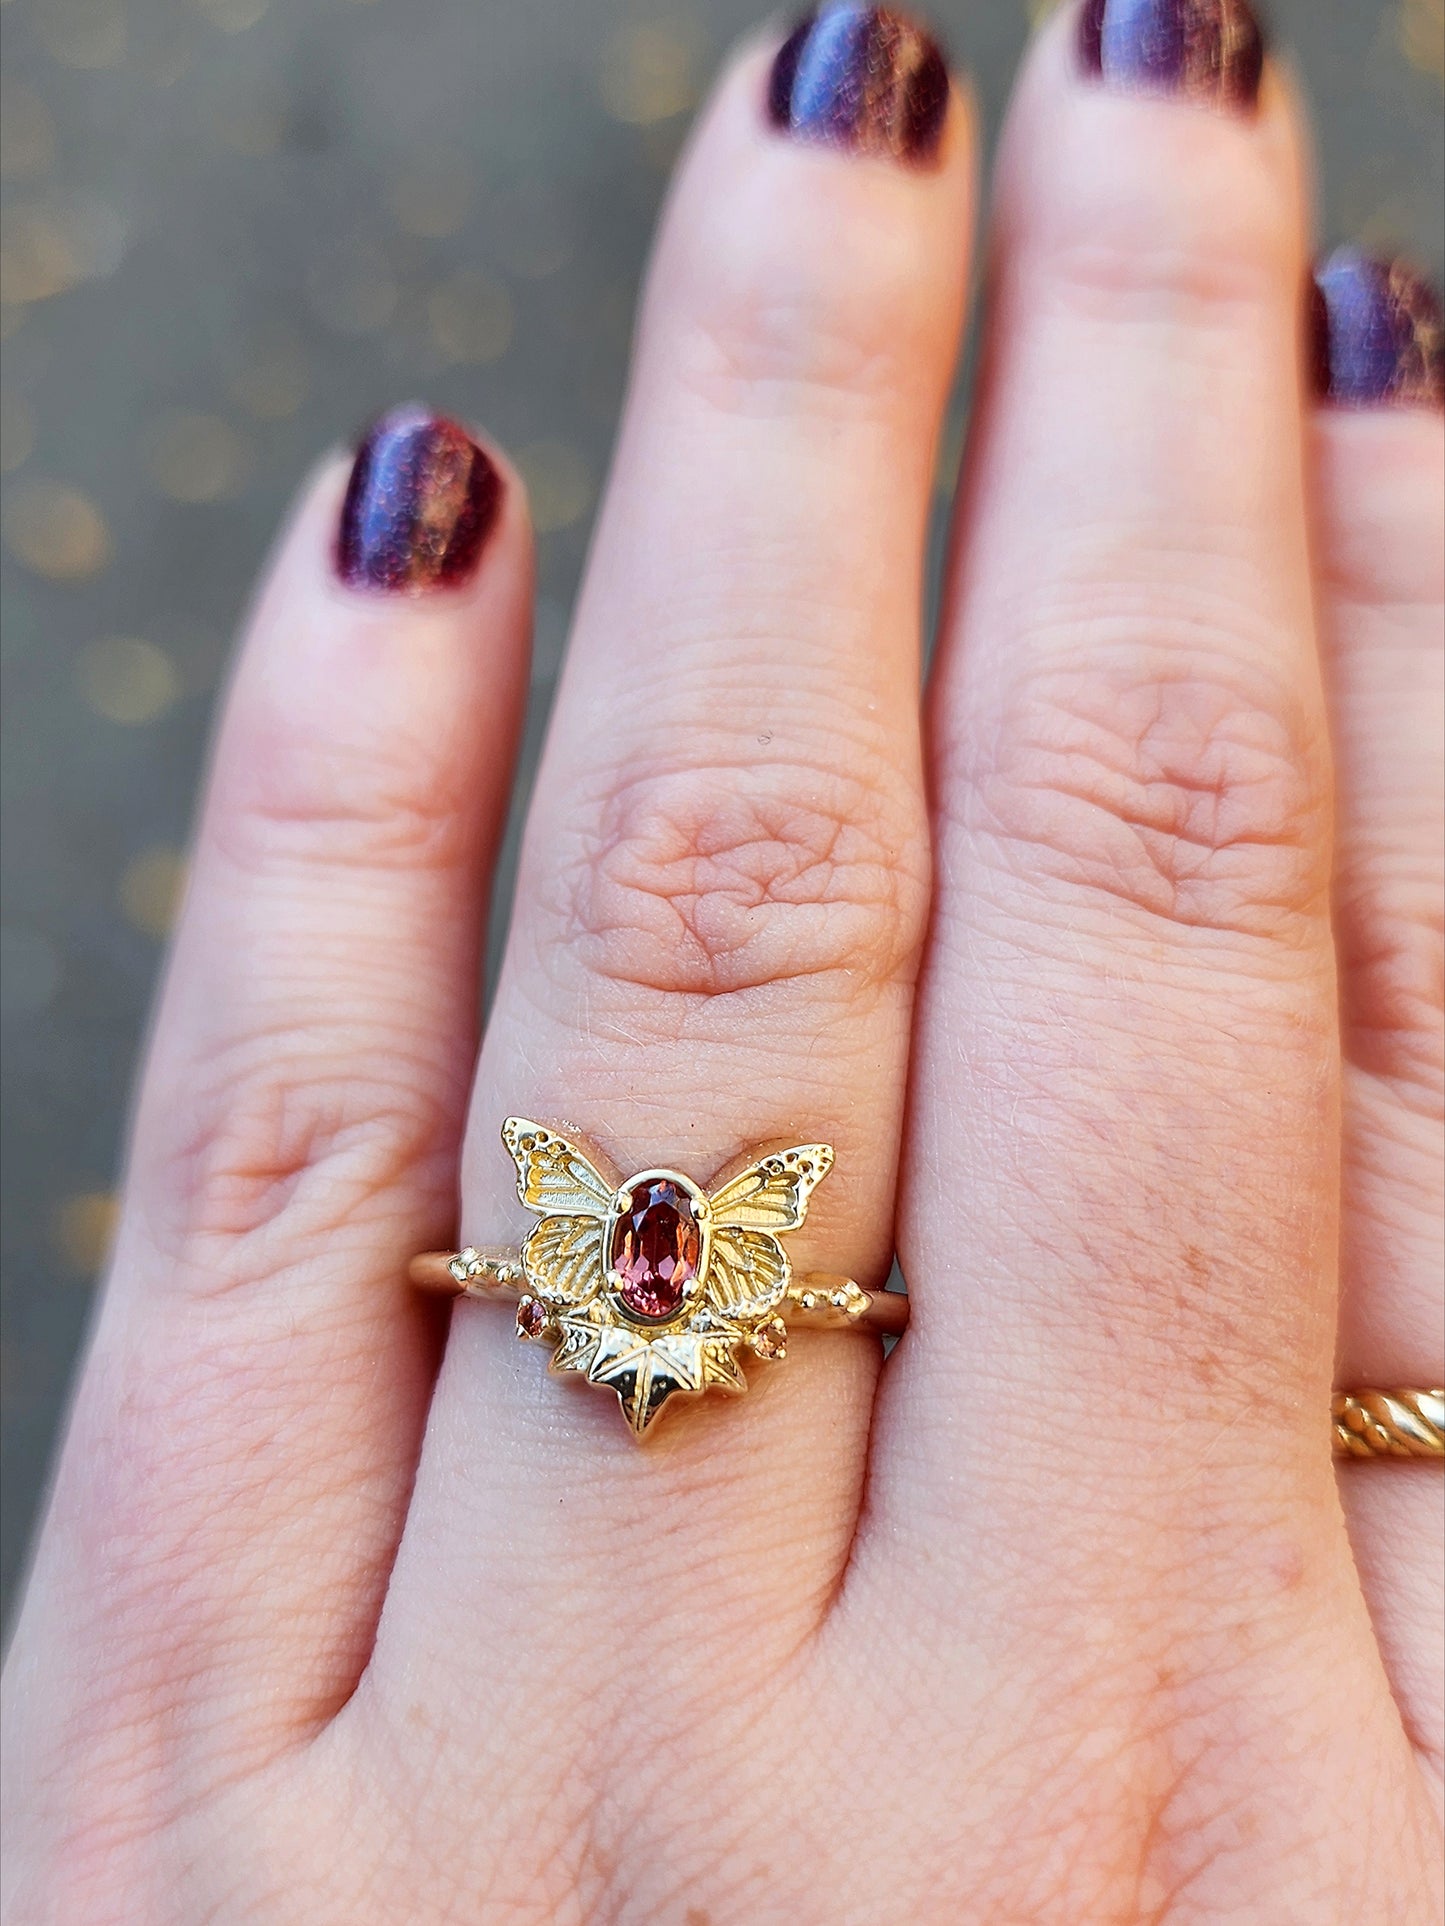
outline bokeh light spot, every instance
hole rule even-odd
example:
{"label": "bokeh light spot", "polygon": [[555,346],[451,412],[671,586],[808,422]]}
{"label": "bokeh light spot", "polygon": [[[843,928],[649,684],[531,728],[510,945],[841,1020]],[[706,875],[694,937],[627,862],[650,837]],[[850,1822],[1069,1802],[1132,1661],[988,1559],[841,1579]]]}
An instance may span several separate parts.
{"label": "bokeh light spot", "polygon": [[118,1198],[110,1191],[90,1191],[71,1196],[58,1207],[55,1219],[55,1243],[69,1270],[93,1277],[106,1263],[112,1246],[119,1213]]}
{"label": "bokeh light spot", "polygon": [[15,483],[6,497],[3,520],[5,539],[13,554],[32,571],[57,582],[80,580],[97,574],[110,558],[112,544],[105,521],[96,505],[79,490],[51,480]]}
{"label": "bokeh light spot", "polygon": [[94,70],[118,67],[123,62],[127,48],[127,31],[124,13],[117,0],[37,0],[33,13],[34,30],[48,53],[61,64],[76,68]]}
{"label": "bokeh light spot", "polygon": [[239,433],[220,417],[200,412],[177,410],[164,415],[153,429],[148,450],[148,465],[160,492],[175,501],[191,505],[218,502],[237,491],[248,465],[248,450]]}
{"label": "bokeh light spot", "polygon": [[55,133],[53,119],[43,100],[29,87],[7,78],[0,85],[0,178],[7,180],[30,178],[46,173],[53,164],[55,153]]}
{"label": "bokeh light spot", "polygon": [[374,248],[363,242],[350,242],[326,250],[314,264],[307,278],[307,298],[318,319],[335,332],[358,337],[385,328],[397,305],[398,288],[385,258]]}
{"label": "bokeh light spot", "polygon": [[696,104],[701,90],[701,46],[697,31],[685,19],[636,23],[621,27],[609,40],[604,54],[598,83],[605,109],[618,120],[631,124],[646,125],[681,114]]}
{"label": "bokeh light spot", "polygon": [[153,643],[140,638],[115,636],[102,638],[90,644],[79,656],[76,672],[77,685],[84,701],[94,712],[109,721],[126,726],[140,726],[156,719],[174,704],[180,693],[180,679],[168,655]]}
{"label": "bokeh light spot", "polygon": [[254,337],[240,349],[228,373],[227,385],[234,400],[256,419],[265,421],[286,419],[296,414],[307,397],[309,382],[305,354],[300,340],[289,330],[279,326]]}
{"label": "bokeh light spot", "polygon": [[590,507],[594,493],[591,475],[581,455],[569,445],[557,440],[540,440],[521,450],[516,459],[527,486],[533,524],[541,535],[564,529],[581,519]]}
{"label": "bokeh light spot", "polygon": [[1399,39],[1402,52],[1409,63],[1419,71],[1439,81],[1445,81],[1445,0],[1402,0],[1399,21]]}
{"label": "bokeh light spot", "polygon": [[65,292],[82,282],[112,272],[123,256],[126,235],[125,224],[114,209],[86,196],[71,196],[11,204],[0,216],[0,274],[7,304],[35,303]]}
{"label": "bokeh light spot", "polygon": [[409,234],[428,239],[447,239],[457,234],[465,224],[471,206],[472,186],[464,163],[459,156],[437,156],[401,175],[389,188],[386,199],[389,212],[399,228]]}
{"label": "bokeh light spot", "polygon": [[182,853],[169,847],[154,847],[141,853],[132,860],[121,876],[118,893],[121,909],[128,922],[139,931],[158,940],[164,940],[170,933],[185,888],[186,866]]}
{"label": "bokeh light spot", "polygon": [[513,307],[506,286],[476,271],[464,268],[434,290],[428,302],[429,331],[434,344],[449,362],[478,365],[495,361],[505,353],[513,334]]}
{"label": "bokeh light spot", "polygon": [[0,276],[8,302],[23,304],[48,299],[71,288],[83,278],[82,265],[63,224],[38,205],[12,205],[0,217]]}

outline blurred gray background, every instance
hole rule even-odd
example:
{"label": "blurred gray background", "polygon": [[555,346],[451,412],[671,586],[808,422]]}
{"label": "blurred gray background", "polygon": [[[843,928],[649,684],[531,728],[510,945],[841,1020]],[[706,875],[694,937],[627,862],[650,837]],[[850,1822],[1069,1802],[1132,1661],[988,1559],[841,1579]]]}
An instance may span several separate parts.
{"label": "blurred gray background", "polygon": [[[10,0],[2,6],[4,623],[3,1188],[3,1590],[13,1594],[109,1232],[128,1087],[179,880],[192,801],[229,638],[278,517],[310,462],[387,403],[415,396],[480,420],[516,453],[531,485],[540,539],[540,602],[527,766],[535,754],[621,397],[632,306],[656,207],[691,112],[728,42],[757,18],[751,0]],[[1321,235],[1400,246],[1440,273],[1445,0],[1273,0],[1269,17],[1315,108],[1321,167]],[[974,71],[992,136],[1039,0],[940,0],[931,8],[957,61]]]}

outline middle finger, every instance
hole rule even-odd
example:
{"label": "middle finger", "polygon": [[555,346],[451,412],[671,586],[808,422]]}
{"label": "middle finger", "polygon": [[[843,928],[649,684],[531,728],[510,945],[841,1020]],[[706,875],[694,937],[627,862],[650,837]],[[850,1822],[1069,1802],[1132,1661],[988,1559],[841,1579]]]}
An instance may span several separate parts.
{"label": "middle finger", "polygon": [[[881,1283],[891,1256],[891,1197],[915,966],[926,906],[927,847],[918,737],[919,599],[935,445],[960,329],[972,185],[967,121],[932,42],[895,18],[848,6],[828,8],[775,59],[757,52],[739,62],[701,128],[665,220],[644,308],[625,424],[528,827],[513,932],[477,1079],[464,1172],[464,1235],[477,1243],[515,1242],[526,1227],[497,1128],[509,1113],[577,1128],[624,1172],[671,1164],[704,1184],[722,1164],[765,1142],[832,1143],[838,1164],[788,1248],[794,1263]],[[619,1585],[649,1584],[660,1614],[704,1553],[716,1555],[710,1609],[769,1624],[789,1650],[832,1589],[852,1531],[877,1351],[861,1339],[798,1340],[783,1371],[755,1365],[748,1408],[706,1397],[637,1451],[611,1397],[551,1379],[494,1308],[460,1307],[437,1393],[398,1578],[401,1618],[417,1600],[433,1628],[488,1604],[576,1622]]]}

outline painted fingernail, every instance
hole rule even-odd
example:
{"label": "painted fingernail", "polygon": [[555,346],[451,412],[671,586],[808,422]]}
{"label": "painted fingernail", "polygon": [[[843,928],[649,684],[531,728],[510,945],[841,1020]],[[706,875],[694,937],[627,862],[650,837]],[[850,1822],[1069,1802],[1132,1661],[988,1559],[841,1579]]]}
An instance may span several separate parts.
{"label": "painted fingernail", "polygon": [[933,36],[898,12],[841,1],[820,8],[797,25],[776,55],[770,75],[767,106],[770,123],[800,139],[832,145],[858,154],[884,156],[915,163],[930,161],[939,150],[951,92],[946,60]]}
{"label": "painted fingernail", "polygon": [[1246,0],[1086,0],[1080,16],[1080,56],[1084,70],[1121,89],[1180,96],[1208,104],[1247,111],[1257,104],[1266,42],[1259,23]]}
{"label": "painted fingernail", "polygon": [[1313,374],[1318,396],[1345,404],[1445,405],[1445,324],[1440,297],[1432,286],[1404,261],[1373,257],[1354,247],[1340,247],[1315,269],[1313,291]]}
{"label": "painted fingernail", "polygon": [[375,423],[358,448],[342,508],[336,551],[336,570],[347,586],[411,593],[461,585],[474,571],[496,520],[503,488],[495,465],[459,424],[417,406],[388,412]]}

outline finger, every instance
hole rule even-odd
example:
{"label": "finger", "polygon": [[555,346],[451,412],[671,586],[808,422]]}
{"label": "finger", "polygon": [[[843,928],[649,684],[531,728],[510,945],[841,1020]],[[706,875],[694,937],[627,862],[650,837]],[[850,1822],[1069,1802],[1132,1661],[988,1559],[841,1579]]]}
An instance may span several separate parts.
{"label": "finger", "polygon": [[[1383,1784],[1405,1755],[1345,1553],[1326,1445],[1334,1307],[1336,1031],[1328,887],[1329,786],[1302,477],[1299,334],[1305,226],[1297,129],[1281,84],[1259,64],[1243,6],[1087,6],[1046,31],[1021,84],[1000,165],[986,359],[932,709],[938,886],[915,1043],[916,1076],[899,1235],[914,1321],[882,1388],[869,1508],[851,1572],[862,1612],[883,1613],[907,1586],[912,1609],[970,1629],[952,1685],[967,1696],[1006,1678],[1008,1760],[1032,1742],[1093,1802],[1129,1815],[1167,1784],[1168,1820],[1128,1863],[1184,1878],[1170,1843],[1204,1822],[1218,1761],[1268,1781],[1282,1723],[1320,1768],[1334,1734],[1318,1703],[1319,1666],[1381,1687],[1359,1695],[1355,1745]],[[1196,1907],[1223,1906],[1232,1855],[1224,1845],[1190,1893]],[[1304,1876],[1283,1804],[1272,1821],[1283,1882]],[[1104,1785],[1074,1767],[1105,1723]],[[1311,1652],[1310,1664],[1272,1669],[1279,1649]],[[1100,1892],[1099,1917],[1135,1901]]]}
{"label": "finger", "polygon": [[[1445,677],[1442,673],[1441,525],[1445,523],[1445,447],[1439,411],[1445,378],[1439,301],[1407,268],[1342,249],[1318,271],[1316,376],[1322,398],[1313,437],[1321,628],[1338,786],[1334,916],[1341,974],[1344,1148],[1341,1300],[1337,1379],[1344,1386],[1436,1385],[1445,1379],[1445,1343],[1442,1110],[1441,929],[1445,914],[1445,847],[1440,800],[1445,784]],[[1440,1772],[1445,1711],[1445,1643],[1437,1558],[1445,1493],[1436,1466],[1393,1466],[1387,1480],[1345,1464],[1339,1475],[1360,1574],[1407,1727]]]}
{"label": "finger", "polygon": [[83,1622],[142,1720],[154,1716],[155,1694],[207,1695],[204,1735],[231,1760],[327,1713],[350,1689],[364,1659],[412,1472],[437,1340],[402,1283],[408,1253],[448,1232],[476,1009],[481,922],[525,684],[530,600],[529,534],[517,484],[455,425],[412,410],[383,420],[347,472],[329,463],[302,502],[257,603],[225,707],[185,905],[142,1083],[119,1244],[20,1635],[43,1651],[47,1621]]}
{"label": "finger", "polygon": [[[922,562],[936,440],[960,327],[971,173],[967,118],[928,42],[893,18],[842,7],[788,43],[769,79],[768,54],[750,53],[729,74],[683,168],[657,245],[620,446],[528,827],[514,927],[481,1062],[464,1169],[468,1236],[514,1244],[525,1227],[497,1127],[511,1112],[577,1127],[624,1173],[670,1162],[704,1183],[722,1163],[770,1140],[831,1142],[838,1158],[789,1247],[795,1264],[882,1282],[891,1252],[891,1190],[915,964],[926,902],[927,852],[919,768],[917,693]],[[639,1451],[608,1392],[553,1380],[486,1307],[463,1307],[455,1319],[378,1659],[446,1632],[485,1595],[490,1610],[574,1626],[601,1599],[643,1586],[661,1622],[697,1614],[696,1559],[718,1557],[711,1606],[733,1631],[739,1613],[772,1644],[799,1638],[799,1615],[817,1614],[847,1550],[877,1351],[861,1339],[800,1337],[780,1371],[754,1365],[747,1407],[713,1396],[666,1420]]]}

